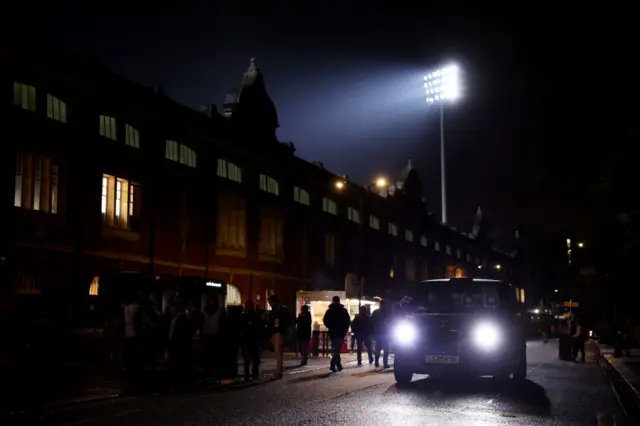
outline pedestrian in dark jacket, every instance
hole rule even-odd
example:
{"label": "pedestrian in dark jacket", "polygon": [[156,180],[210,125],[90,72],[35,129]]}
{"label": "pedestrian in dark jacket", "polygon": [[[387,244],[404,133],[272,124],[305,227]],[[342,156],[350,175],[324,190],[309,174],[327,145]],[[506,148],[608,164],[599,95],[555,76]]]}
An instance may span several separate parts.
{"label": "pedestrian in dark jacket", "polygon": [[371,320],[366,306],[361,306],[358,315],[356,316],[351,324],[351,328],[352,332],[355,336],[357,345],[357,357],[358,365],[362,365],[362,356],[363,346],[366,346],[368,354],[369,364],[372,364],[374,360],[373,355],[371,335]]}
{"label": "pedestrian in dark jacket", "polygon": [[[242,329],[241,333],[242,349],[244,364],[244,380],[255,379],[259,377],[260,351],[260,346],[263,330],[264,329],[261,318],[254,309],[252,300],[248,300],[245,304],[242,320]],[[251,366],[251,376],[249,374]]]}
{"label": "pedestrian in dark jacket", "polygon": [[281,379],[283,374],[283,356],[284,336],[285,336],[290,323],[290,317],[287,308],[281,304],[278,298],[274,295],[269,297],[268,301],[272,309],[271,313],[269,316],[269,329],[272,333],[271,338],[271,342],[273,346],[276,357],[276,370],[275,379]]}
{"label": "pedestrian in dark jacket", "polygon": [[343,344],[351,322],[349,314],[345,307],[341,304],[338,296],[334,296],[331,304],[325,314],[324,319],[324,324],[328,329],[329,336],[331,340],[332,350],[332,356],[330,368],[333,372],[342,370],[343,369],[340,356],[340,351]]}
{"label": "pedestrian in dark jacket", "polygon": [[381,299],[380,308],[373,313],[371,317],[372,329],[372,333],[375,340],[375,367],[379,367],[379,360],[382,350],[383,352],[383,365],[385,369],[390,367],[388,363],[389,351],[389,330],[391,319],[391,310],[386,301]]}
{"label": "pedestrian in dark jacket", "polygon": [[296,320],[296,335],[300,352],[302,357],[301,365],[307,365],[309,350],[309,344],[311,337],[312,318],[307,305],[303,305],[301,308],[301,312]]}

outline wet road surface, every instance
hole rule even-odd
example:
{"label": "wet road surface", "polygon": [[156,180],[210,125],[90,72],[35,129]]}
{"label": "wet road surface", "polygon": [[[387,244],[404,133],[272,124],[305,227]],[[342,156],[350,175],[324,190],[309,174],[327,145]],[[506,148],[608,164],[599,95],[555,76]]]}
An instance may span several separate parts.
{"label": "wet road surface", "polygon": [[490,378],[472,380],[440,382],[418,375],[407,389],[396,388],[392,370],[377,370],[373,367],[349,365],[341,373],[330,373],[328,369],[289,370],[283,380],[244,388],[166,396],[131,397],[69,407],[47,414],[42,423],[65,425],[251,425],[260,424],[283,425],[496,425],[598,425],[598,414],[622,416],[622,411],[607,379],[592,358],[585,364],[562,362],[557,359],[557,345],[553,340],[547,344],[536,341],[528,343],[528,380],[521,384],[501,384]]}

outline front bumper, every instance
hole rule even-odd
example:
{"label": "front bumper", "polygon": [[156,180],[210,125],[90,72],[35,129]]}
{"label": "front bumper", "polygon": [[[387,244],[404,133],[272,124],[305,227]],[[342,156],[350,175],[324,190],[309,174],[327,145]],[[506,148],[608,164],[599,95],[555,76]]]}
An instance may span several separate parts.
{"label": "front bumper", "polygon": [[[464,347],[457,350],[435,350],[423,347],[394,347],[395,356],[394,360],[395,368],[399,368],[419,374],[442,375],[454,374],[479,376],[488,375],[511,374],[522,361],[522,354],[525,349],[524,343],[522,346],[512,345],[499,347],[492,351],[481,350],[473,347]],[[434,360],[434,354],[438,359]]]}

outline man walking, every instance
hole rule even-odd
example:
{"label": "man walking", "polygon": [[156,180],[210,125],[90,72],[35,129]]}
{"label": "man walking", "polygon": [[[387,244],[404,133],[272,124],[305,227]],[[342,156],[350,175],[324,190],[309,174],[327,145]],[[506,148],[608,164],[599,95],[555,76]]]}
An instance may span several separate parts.
{"label": "man walking", "polygon": [[343,344],[350,325],[350,317],[348,312],[340,302],[339,296],[334,296],[332,302],[324,316],[324,324],[328,329],[329,336],[331,340],[332,350],[332,356],[330,368],[332,372],[340,371],[343,369],[340,356],[340,351]]}
{"label": "man walking", "polygon": [[381,300],[379,309],[374,312],[371,317],[371,320],[373,328],[373,332],[376,344],[375,347],[375,367],[379,367],[379,362],[381,351],[383,352],[383,368],[387,369],[391,367],[388,365],[389,351],[389,326],[391,319],[391,313],[386,300]]}
{"label": "man walking", "polygon": [[369,364],[373,364],[373,354],[371,340],[371,319],[369,316],[368,311],[366,306],[361,306],[358,315],[356,316],[351,324],[351,329],[356,341],[357,347],[357,357],[358,365],[362,365],[362,356],[363,346],[366,346],[369,360]]}
{"label": "man walking", "polygon": [[296,320],[296,335],[298,343],[298,347],[302,357],[301,366],[307,365],[309,350],[309,343],[311,336],[311,332],[312,318],[307,305],[303,305],[301,308],[301,312]]}
{"label": "man walking", "polygon": [[285,307],[281,305],[278,299],[275,295],[269,297],[268,302],[272,308],[269,320],[269,327],[272,333],[271,340],[272,345],[273,345],[276,358],[276,370],[275,379],[281,379],[283,374],[283,353],[284,339],[289,323],[289,313]]}

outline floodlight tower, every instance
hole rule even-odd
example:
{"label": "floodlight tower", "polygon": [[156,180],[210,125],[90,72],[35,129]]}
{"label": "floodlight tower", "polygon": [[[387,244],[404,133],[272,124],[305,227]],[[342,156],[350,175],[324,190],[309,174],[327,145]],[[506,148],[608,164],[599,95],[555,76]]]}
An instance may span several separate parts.
{"label": "floodlight tower", "polygon": [[444,103],[457,100],[460,96],[460,72],[458,66],[453,64],[434,71],[424,76],[424,85],[426,92],[426,101],[430,104],[439,104],[440,108],[440,145],[441,151],[440,155],[441,163],[441,193],[442,215],[442,223],[447,223],[446,194],[445,154],[444,131]]}

